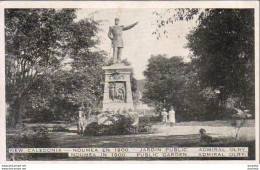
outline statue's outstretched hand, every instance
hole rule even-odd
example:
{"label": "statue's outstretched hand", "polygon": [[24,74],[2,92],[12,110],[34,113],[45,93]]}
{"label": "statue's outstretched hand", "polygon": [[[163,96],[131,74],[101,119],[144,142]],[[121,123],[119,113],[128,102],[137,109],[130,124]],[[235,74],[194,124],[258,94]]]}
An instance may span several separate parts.
{"label": "statue's outstretched hand", "polygon": [[132,28],[139,23],[137,22],[135,23],[134,23],[128,26],[124,27],[123,26],[123,30],[127,30]]}

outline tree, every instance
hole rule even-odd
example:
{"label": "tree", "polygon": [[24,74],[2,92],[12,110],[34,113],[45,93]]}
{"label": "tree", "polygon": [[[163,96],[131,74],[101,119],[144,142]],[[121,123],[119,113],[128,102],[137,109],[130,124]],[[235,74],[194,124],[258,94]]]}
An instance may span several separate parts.
{"label": "tree", "polygon": [[218,102],[218,92],[211,89],[212,88],[203,89],[200,85],[197,74],[197,69],[191,62],[185,63],[181,57],[174,57],[168,58],[164,55],[160,55],[156,56],[152,56],[149,60],[149,63],[146,70],[143,72],[146,78],[145,89],[142,100],[147,103],[152,103],[156,106],[157,112],[161,113],[163,108],[169,109],[173,105],[176,112],[176,117],[178,121],[197,120],[209,120],[220,119],[226,116],[222,113],[223,109],[219,107]]}
{"label": "tree", "polygon": [[157,56],[153,56],[149,59],[149,63],[146,70],[143,72],[146,78],[145,89],[143,96],[143,101],[149,101],[155,104],[158,112],[161,112],[162,107],[167,108],[174,106],[178,114],[184,113],[185,107],[186,102],[184,102],[186,94],[188,79],[188,74],[189,64],[183,62],[182,57],[174,57],[168,58],[164,55],[159,55]]}
{"label": "tree", "polygon": [[[98,70],[100,73],[104,53],[99,51],[93,52],[93,48],[99,43],[97,36],[99,22],[89,18],[77,22],[73,21],[76,17],[74,9],[64,9],[60,10],[52,9],[5,9],[5,29],[6,51],[6,101],[10,107],[9,111],[12,125],[17,124],[21,116],[21,111],[25,109],[28,112],[35,110],[41,111],[45,110],[53,114],[57,111],[59,103],[74,105],[70,99],[67,92],[76,93],[73,88],[66,86],[73,84],[65,78],[83,74],[86,71],[91,74]],[[72,59],[71,67],[73,71],[65,70],[65,63],[68,58]],[[77,74],[76,67],[81,73]],[[63,84],[65,86],[59,86]]]}
{"label": "tree", "polygon": [[[239,97],[241,101],[244,105],[250,106],[250,102],[254,101],[254,16],[254,10],[211,10],[206,18],[201,21],[200,25],[192,32],[187,36],[189,42],[187,46],[192,50],[194,56],[193,59],[193,63],[196,64],[199,69],[198,75],[200,76],[201,84],[206,87],[211,87],[220,90],[219,97],[221,101],[226,101],[229,96]],[[221,24],[221,27],[218,25]]]}
{"label": "tree", "polygon": [[251,110],[254,110],[254,31],[254,9],[177,9],[175,10],[166,10],[165,13],[169,13],[168,18],[162,17],[163,14],[155,13],[162,18],[157,21],[159,28],[154,32],[158,34],[159,30],[169,24],[174,24],[174,21],[197,19],[197,27],[187,36],[188,42],[187,46],[192,52],[191,62],[197,69],[197,76],[202,89],[211,89],[211,91],[219,91],[217,98],[220,105],[224,105],[229,97],[239,98],[239,103],[245,106]]}
{"label": "tree", "polygon": [[[10,106],[10,117],[13,119],[12,122],[14,126],[16,124],[20,116],[19,112],[20,112],[21,103],[24,98],[30,91],[31,87],[33,87],[35,82],[38,78],[38,76],[45,73],[54,71],[59,65],[59,54],[56,54],[61,45],[56,41],[60,38],[59,29],[63,29],[59,23],[56,23],[63,21],[63,24],[68,25],[75,17],[74,12],[64,10],[60,12],[61,16],[57,14],[54,9],[5,9],[5,19],[6,61],[6,101]],[[57,18],[57,21],[52,19]]]}
{"label": "tree", "polygon": [[235,129],[236,130],[235,139],[238,139],[238,135],[240,130],[245,124],[247,121],[252,115],[247,113],[249,110],[242,110],[238,108],[236,108],[234,109],[238,112],[236,114],[232,115],[231,120],[232,121],[231,124]]}

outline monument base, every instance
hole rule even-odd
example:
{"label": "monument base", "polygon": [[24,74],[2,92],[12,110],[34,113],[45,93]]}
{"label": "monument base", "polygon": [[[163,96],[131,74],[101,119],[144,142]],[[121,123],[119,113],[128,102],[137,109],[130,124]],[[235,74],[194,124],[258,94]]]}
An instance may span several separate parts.
{"label": "monument base", "polygon": [[127,66],[122,63],[117,63],[110,66],[105,66],[101,68],[105,71],[105,81],[104,90],[103,107],[102,111],[105,112],[105,111],[112,112],[120,112],[126,110],[124,111],[134,110],[133,100],[132,95],[131,84],[130,79],[130,75],[132,71],[132,67],[131,66]]}
{"label": "monument base", "polygon": [[119,111],[120,112],[126,110],[124,111],[134,110],[134,108],[133,103],[104,103],[103,106],[103,111],[107,111],[115,113]]}

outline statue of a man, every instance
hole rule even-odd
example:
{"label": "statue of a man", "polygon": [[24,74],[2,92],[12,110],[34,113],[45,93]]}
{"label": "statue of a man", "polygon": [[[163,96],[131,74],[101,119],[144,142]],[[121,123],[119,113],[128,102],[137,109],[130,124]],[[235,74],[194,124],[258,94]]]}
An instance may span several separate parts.
{"label": "statue of a man", "polygon": [[119,25],[119,19],[117,18],[115,18],[115,25],[110,27],[109,28],[108,36],[111,40],[112,41],[113,53],[113,63],[119,63],[121,62],[122,48],[124,47],[123,43],[122,32],[123,31],[133,28],[134,26],[138,24],[138,22],[135,23],[131,25],[127,26]]}

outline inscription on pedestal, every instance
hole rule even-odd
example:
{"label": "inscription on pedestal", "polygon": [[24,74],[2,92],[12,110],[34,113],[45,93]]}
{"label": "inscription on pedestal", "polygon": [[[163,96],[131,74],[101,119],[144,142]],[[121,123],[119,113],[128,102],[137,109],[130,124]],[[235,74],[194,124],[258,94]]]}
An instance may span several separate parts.
{"label": "inscription on pedestal", "polygon": [[125,75],[117,74],[111,74],[113,75],[108,75],[108,80],[113,81],[123,81],[125,79],[124,76]]}

